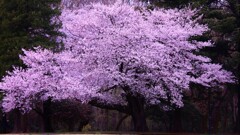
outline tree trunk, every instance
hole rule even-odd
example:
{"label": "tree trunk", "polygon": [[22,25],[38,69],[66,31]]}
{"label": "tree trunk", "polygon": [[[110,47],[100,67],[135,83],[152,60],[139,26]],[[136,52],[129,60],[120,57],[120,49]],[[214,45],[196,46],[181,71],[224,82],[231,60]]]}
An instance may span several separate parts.
{"label": "tree trunk", "polygon": [[7,119],[7,116],[6,115],[8,114],[4,113],[2,115],[1,125],[0,130],[1,128],[0,132],[1,131],[0,133],[8,133],[8,129],[9,127]]}
{"label": "tree trunk", "polygon": [[205,133],[208,132],[208,115],[207,114],[203,114],[201,117],[201,133]]}
{"label": "tree trunk", "polygon": [[22,132],[21,129],[21,112],[20,111],[16,109],[16,110],[13,111],[14,116],[14,120],[13,133],[21,133]]}
{"label": "tree trunk", "polygon": [[127,96],[128,105],[132,118],[134,125],[134,130],[139,132],[143,132],[148,131],[147,123],[146,122],[146,118],[144,112],[144,99],[140,97],[137,97],[129,95],[130,96]]}
{"label": "tree trunk", "polygon": [[210,90],[208,90],[208,134],[212,134],[212,109],[211,96],[212,95]]}
{"label": "tree trunk", "polygon": [[173,116],[174,114],[173,119],[173,130],[171,131],[176,132],[182,132],[182,121],[181,112],[181,108],[177,108],[175,111],[174,109]]}
{"label": "tree trunk", "polygon": [[236,127],[237,131],[237,133],[240,133],[240,90],[239,92],[240,88],[240,84],[238,84],[238,110],[237,123]]}
{"label": "tree trunk", "polygon": [[51,106],[51,99],[49,99],[43,103],[43,118],[44,128],[44,132],[53,132],[52,124],[51,119],[51,113],[52,115]]}
{"label": "tree trunk", "polygon": [[21,127],[21,131],[24,133],[30,132],[29,131],[29,127],[28,120],[29,114],[21,114],[21,120],[20,121],[21,125],[20,123]]}
{"label": "tree trunk", "polygon": [[238,99],[237,104],[237,108],[238,112],[237,110],[237,115],[235,127],[235,133],[240,133],[240,90],[239,92],[240,88],[240,84],[237,84],[237,93]]}

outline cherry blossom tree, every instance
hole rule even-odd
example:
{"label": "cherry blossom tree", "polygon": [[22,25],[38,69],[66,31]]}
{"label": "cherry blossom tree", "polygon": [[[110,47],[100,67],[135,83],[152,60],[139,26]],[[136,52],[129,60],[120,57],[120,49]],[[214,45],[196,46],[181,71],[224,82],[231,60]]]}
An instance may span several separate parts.
{"label": "cherry blossom tree", "polygon": [[190,37],[200,35],[208,30],[207,26],[197,23],[199,18],[193,19],[197,11],[188,8],[182,9],[156,9],[151,11],[141,7],[136,7],[126,4],[117,2],[113,5],[94,4],[75,10],[63,10],[61,18],[63,25],[62,31],[67,35],[64,41],[65,46],[62,52],[54,53],[49,50],[38,48],[34,50],[24,51],[25,56],[19,56],[27,66],[27,69],[16,68],[6,76],[5,76],[0,84],[0,88],[5,94],[3,101],[3,108],[7,111],[17,108],[27,111],[33,108],[36,102],[44,101],[49,99],[58,100],[70,98],[85,102],[101,108],[117,110],[131,115],[134,123],[134,130],[139,131],[146,131],[147,127],[144,110],[148,106],[159,104],[165,109],[183,106],[182,97],[183,92],[189,90],[191,83],[202,85],[208,88],[213,87],[218,87],[225,83],[234,83],[234,78],[231,73],[223,69],[221,65],[212,63],[208,57],[197,55],[198,51],[202,48],[211,46],[211,41],[204,42],[189,40]]}

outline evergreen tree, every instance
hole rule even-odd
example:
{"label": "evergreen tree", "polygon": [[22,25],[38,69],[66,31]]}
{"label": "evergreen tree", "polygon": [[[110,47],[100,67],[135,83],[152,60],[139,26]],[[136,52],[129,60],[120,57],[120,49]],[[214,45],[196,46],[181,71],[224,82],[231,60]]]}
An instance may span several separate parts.
{"label": "evergreen tree", "polygon": [[62,0],[1,0],[0,3],[0,64],[0,76],[4,75],[6,70],[11,70],[12,65],[22,65],[18,57],[21,52],[21,48],[31,48],[35,46],[42,46],[48,48],[52,48],[57,47],[55,46],[61,43],[57,41],[57,37],[62,35],[58,30],[61,26],[60,21],[57,21],[57,18],[60,14],[59,5]]}

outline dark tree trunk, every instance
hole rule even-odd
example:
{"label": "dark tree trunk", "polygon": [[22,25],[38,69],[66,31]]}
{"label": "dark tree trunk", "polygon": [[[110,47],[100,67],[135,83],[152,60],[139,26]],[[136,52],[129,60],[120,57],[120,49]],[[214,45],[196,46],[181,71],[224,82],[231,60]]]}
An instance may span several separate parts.
{"label": "dark tree trunk", "polygon": [[14,133],[18,133],[22,132],[21,129],[21,112],[19,110],[15,110],[13,111],[14,115],[14,122],[13,131]]}
{"label": "dark tree trunk", "polygon": [[0,133],[8,133],[8,129],[9,127],[6,115],[8,115],[4,113],[2,117],[1,124],[1,128],[0,126],[1,132]]}
{"label": "dark tree trunk", "polygon": [[201,133],[204,133],[208,131],[208,125],[207,127],[208,123],[208,116],[206,115],[202,115],[201,118]]}
{"label": "dark tree trunk", "polygon": [[173,130],[173,116],[172,112],[168,112],[168,114],[167,114],[169,118],[169,125],[167,130],[168,132],[172,132]]}
{"label": "dark tree trunk", "polygon": [[43,118],[44,128],[44,132],[53,132],[52,124],[51,119],[51,113],[52,115],[51,106],[51,99],[49,99],[43,103]]}
{"label": "dark tree trunk", "polygon": [[235,127],[235,131],[236,133],[240,133],[240,90],[239,92],[240,88],[240,84],[238,84],[237,87],[238,101],[237,100],[238,104],[237,102],[238,106],[237,107],[238,109],[236,121]]}
{"label": "dark tree trunk", "polygon": [[211,96],[212,95],[210,90],[208,90],[208,134],[212,134],[212,109]]}
{"label": "dark tree trunk", "polygon": [[173,119],[173,132],[182,132],[182,121],[181,112],[181,108],[177,108],[174,112],[173,116],[174,114]]}
{"label": "dark tree trunk", "polygon": [[238,84],[238,110],[237,123],[236,130],[237,128],[237,133],[240,133],[240,90],[239,92],[240,88],[240,84]]}
{"label": "dark tree trunk", "polygon": [[103,124],[107,127],[104,129],[109,130],[109,112],[106,108],[105,113],[105,123]]}
{"label": "dark tree trunk", "polygon": [[29,127],[28,120],[29,114],[22,114],[21,117],[20,124],[21,122],[20,126],[21,124],[21,131],[24,133],[29,132]]}
{"label": "dark tree trunk", "polygon": [[127,96],[128,105],[130,112],[130,116],[131,114],[134,125],[134,130],[136,131],[143,132],[148,131],[147,123],[146,122],[146,118],[144,112],[144,99],[140,97],[137,97],[129,95],[130,96]]}

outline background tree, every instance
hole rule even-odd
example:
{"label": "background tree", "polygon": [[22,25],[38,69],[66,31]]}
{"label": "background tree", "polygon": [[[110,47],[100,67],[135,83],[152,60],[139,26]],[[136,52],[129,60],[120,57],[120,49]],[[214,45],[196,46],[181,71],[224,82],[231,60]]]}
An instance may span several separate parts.
{"label": "background tree", "polygon": [[24,66],[20,60],[19,61],[18,55],[22,53],[21,48],[32,48],[35,46],[40,46],[53,49],[58,47],[62,42],[57,38],[63,35],[58,31],[62,24],[58,20],[58,16],[60,15],[60,11],[59,7],[61,0],[49,0],[45,1],[41,0],[1,0],[0,3],[0,64],[0,78],[5,75],[7,70],[12,70],[12,65]]}
{"label": "background tree", "polygon": [[0,70],[0,76],[5,75],[6,70],[11,70],[12,65],[21,65],[21,62],[19,60],[18,55],[21,54],[21,48],[31,48],[35,46],[41,46],[49,48],[53,48],[60,43],[56,38],[62,34],[57,30],[61,27],[61,23],[59,21],[55,21],[60,14],[59,5],[62,0],[50,0],[46,1],[38,0],[1,0],[0,5],[0,63],[1,61]]}

